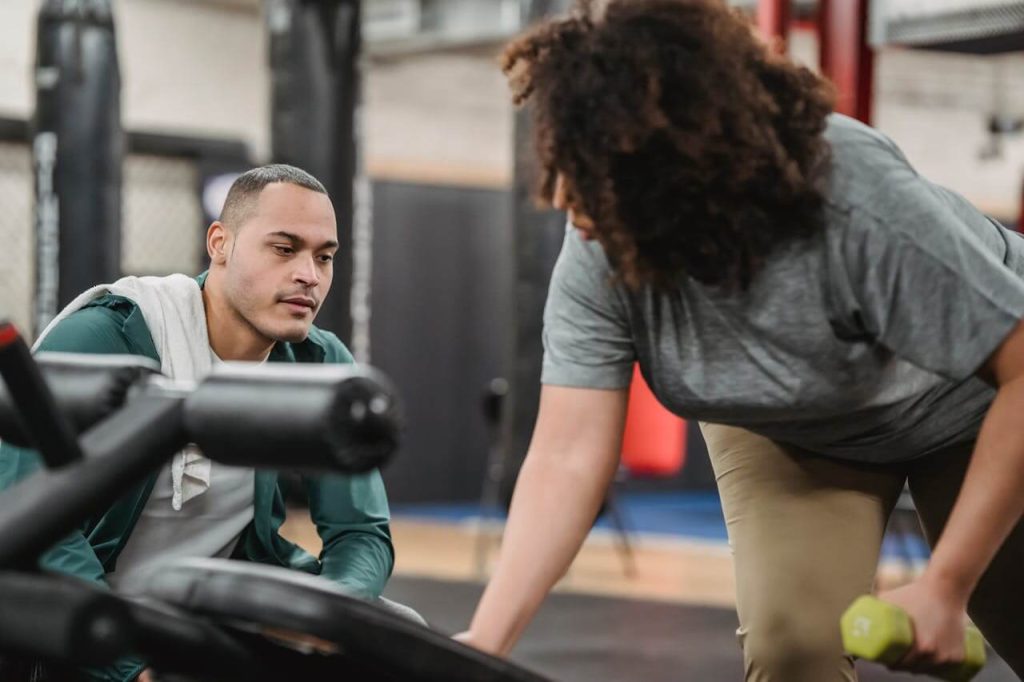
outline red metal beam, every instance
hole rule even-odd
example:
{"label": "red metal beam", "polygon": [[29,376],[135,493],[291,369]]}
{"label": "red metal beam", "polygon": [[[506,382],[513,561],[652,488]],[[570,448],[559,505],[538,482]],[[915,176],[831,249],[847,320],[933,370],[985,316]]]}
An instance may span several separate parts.
{"label": "red metal beam", "polygon": [[1024,181],[1022,181],[1019,212],[1018,219],[1016,227],[1017,231],[1024,234]]}
{"label": "red metal beam", "polygon": [[791,0],[758,0],[756,18],[758,27],[765,39],[777,52],[784,53],[788,52],[788,42],[792,13]]}
{"label": "red metal beam", "polygon": [[873,98],[874,55],[867,41],[868,10],[869,0],[819,0],[819,61],[822,73],[835,84],[837,91],[836,111],[856,118],[866,123],[871,123]]}

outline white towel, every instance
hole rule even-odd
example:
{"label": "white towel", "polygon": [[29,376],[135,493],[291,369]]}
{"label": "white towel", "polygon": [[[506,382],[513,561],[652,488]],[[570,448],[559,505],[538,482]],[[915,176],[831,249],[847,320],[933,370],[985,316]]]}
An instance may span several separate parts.
{"label": "white towel", "polygon": [[[165,277],[124,277],[111,284],[98,285],[81,294],[62,310],[40,335],[33,347],[34,351],[46,335],[66,317],[108,293],[129,299],[138,306],[148,327],[161,361],[161,372],[170,378],[178,380],[200,380],[211,371],[213,363],[201,290],[196,280],[181,274],[173,274]],[[208,490],[210,483],[210,463],[193,444],[175,455],[172,462],[173,508],[180,511],[182,504]]]}

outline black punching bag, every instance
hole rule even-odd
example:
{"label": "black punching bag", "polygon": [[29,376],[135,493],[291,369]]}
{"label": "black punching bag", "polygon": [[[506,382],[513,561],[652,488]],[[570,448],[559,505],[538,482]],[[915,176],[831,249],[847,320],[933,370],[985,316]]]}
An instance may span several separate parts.
{"label": "black punching bag", "polygon": [[[543,353],[542,340],[543,312],[552,270],[563,243],[566,218],[563,212],[537,209],[535,198],[539,185],[539,169],[533,142],[532,114],[529,103],[515,114],[514,214],[513,225],[515,250],[514,319],[514,335],[508,366],[510,370],[510,389],[502,415],[502,448],[505,454],[502,489],[506,504],[510,499],[519,468],[528,448],[539,406],[540,382]],[[522,8],[524,24],[529,25],[568,10],[570,0],[527,0]]]}
{"label": "black punching bag", "polygon": [[121,167],[124,147],[120,111],[120,80],[110,0],[45,0],[39,12],[35,79],[37,94],[33,131],[35,187],[36,276],[34,322],[37,334],[73,297],[95,284],[112,281],[120,275]]}
{"label": "black punching bag", "polygon": [[353,224],[355,216],[354,187],[358,165],[356,114],[359,104],[359,56],[361,47],[360,0],[266,0],[266,13],[270,35],[272,82],[272,154],[274,161],[298,166],[316,176],[327,188],[336,212],[340,245],[335,259],[332,289],[317,317],[316,324],[337,334],[347,343],[352,343]]}

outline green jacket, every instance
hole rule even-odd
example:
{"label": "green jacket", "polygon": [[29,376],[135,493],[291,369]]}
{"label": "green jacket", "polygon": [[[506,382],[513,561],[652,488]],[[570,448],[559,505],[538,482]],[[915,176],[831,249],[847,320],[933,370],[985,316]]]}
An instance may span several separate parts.
{"label": "green jacket", "polygon": [[[233,558],[286,567],[326,577],[363,599],[379,598],[393,567],[394,553],[389,527],[389,510],[379,471],[357,476],[327,475],[304,478],[310,513],[324,546],[318,559],[281,537],[278,531],[285,518],[285,506],[277,472],[258,470],[255,476],[254,519],[243,532]],[[115,569],[116,562],[152,490],[159,472],[154,472],[146,480],[128,490],[101,517],[89,519],[82,527],[45,553],[40,560],[41,568],[105,584],[105,575]],[[64,320],[44,339],[38,350],[93,353],[141,355],[160,362],[149,330],[137,305],[125,298],[107,294]],[[314,327],[302,343],[277,343],[268,358],[269,362],[350,363],[354,359],[335,335]],[[41,468],[36,452],[0,443],[0,491],[7,488]],[[145,665],[139,660],[125,660],[107,669],[86,671],[90,679],[114,682],[134,679]]]}

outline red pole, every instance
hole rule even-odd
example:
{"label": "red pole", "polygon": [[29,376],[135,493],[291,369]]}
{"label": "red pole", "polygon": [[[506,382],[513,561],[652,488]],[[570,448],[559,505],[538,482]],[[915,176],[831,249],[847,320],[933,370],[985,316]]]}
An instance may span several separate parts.
{"label": "red pole", "polygon": [[822,73],[835,84],[837,91],[836,111],[870,124],[872,116],[874,61],[873,53],[867,42],[868,10],[869,0],[820,0],[818,24],[819,30],[819,61]]}
{"label": "red pole", "polygon": [[791,0],[758,0],[756,18],[758,27],[765,39],[778,53],[786,53],[788,49],[788,42],[791,17]]}
{"label": "red pole", "polygon": [[1018,232],[1024,233],[1024,181],[1022,181],[1020,200],[1019,213],[1016,228]]}

